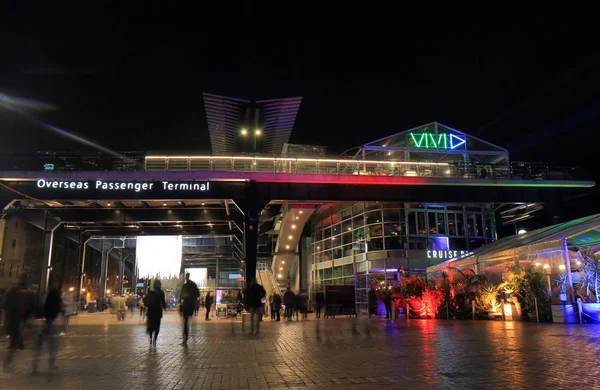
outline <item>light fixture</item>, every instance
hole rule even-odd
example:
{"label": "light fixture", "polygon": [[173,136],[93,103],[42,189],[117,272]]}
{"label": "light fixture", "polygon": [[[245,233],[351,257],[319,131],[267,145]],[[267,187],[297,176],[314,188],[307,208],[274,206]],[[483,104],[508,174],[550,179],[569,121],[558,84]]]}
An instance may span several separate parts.
{"label": "light fixture", "polygon": [[279,267],[281,268],[278,270],[283,271],[283,267]]}
{"label": "light fixture", "polygon": [[299,220],[300,217],[298,216],[294,217],[297,219],[295,220]]}
{"label": "light fixture", "polygon": [[69,290],[71,292],[75,290],[75,287],[70,287]]}
{"label": "light fixture", "polygon": [[320,246],[317,246],[317,250],[320,250]]}
{"label": "light fixture", "polygon": [[452,172],[450,170],[446,170],[445,172],[446,174],[450,174]]}
{"label": "light fixture", "polygon": [[286,249],[290,249],[290,246],[288,245],[285,246]]}
{"label": "light fixture", "polygon": [[562,264],[560,265],[559,266],[560,271],[561,270],[565,270],[566,266]]}
{"label": "light fixture", "polygon": [[248,130],[246,128],[242,128],[241,130],[241,134],[242,136],[246,136],[248,134]]}
{"label": "light fixture", "polygon": [[110,288],[109,290],[108,288],[106,291],[107,294],[110,294],[111,292]]}
{"label": "light fixture", "polygon": [[350,227],[348,227],[348,231],[351,231],[353,229]]}
{"label": "light fixture", "polygon": [[293,229],[297,228],[296,227],[296,225],[294,224],[290,227]]}
{"label": "light fixture", "polygon": [[541,266],[541,263],[537,262],[536,261],[535,266],[539,266],[537,267]]}
{"label": "light fixture", "polygon": [[285,262],[286,261],[282,260],[282,264],[285,264]]}
{"label": "light fixture", "polygon": [[255,131],[255,135],[258,136],[260,136],[262,132],[261,131],[260,129],[256,129]]}
{"label": "light fixture", "polygon": [[111,206],[111,202],[108,202],[107,205],[108,206],[110,207]]}
{"label": "light fixture", "polygon": [[523,229],[521,229],[518,231],[518,235],[521,235],[527,233],[527,231]]}
{"label": "light fixture", "polygon": [[201,205],[204,206],[205,206],[205,202],[202,202]]}
{"label": "light fixture", "polygon": [[289,240],[292,240],[293,238],[292,234],[291,236],[290,234],[288,237]]}
{"label": "light fixture", "polygon": [[167,203],[165,202],[163,202],[163,206],[167,206]]}
{"label": "light fixture", "polygon": [[546,269],[550,268],[549,267],[549,265],[548,264],[544,264],[543,268]]}
{"label": "light fixture", "polygon": [[300,209],[299,214],[303,214],[303,210],[301,210]]}
{"label": "light fixture", "polygon": [[82,288],[81,291],[84,292],[87,290],[84,288]]}
{"label": "light fixture", "polygon": [[582,264],[581,263],[581,261],[577,260],[576,263],[578,265]]}

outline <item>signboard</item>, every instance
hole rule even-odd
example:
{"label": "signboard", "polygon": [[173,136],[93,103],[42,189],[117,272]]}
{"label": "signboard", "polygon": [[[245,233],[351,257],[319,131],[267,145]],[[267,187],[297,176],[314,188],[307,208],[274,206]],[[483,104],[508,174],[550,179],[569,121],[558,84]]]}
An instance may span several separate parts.
{"label": "signboard", "polygon": [[451,133],[440,133],[424,132],[420,133],[410,132],[409,135],[415,148],[438,149],[448,149],[453,150],[461,146],[466,144],[466,137],[463,135],[459,136]]}
{"label": "signboard", "polygon": [[111,180],[113,181],[106,181],[101,179],[89,180],[68,180],[38,179],[35,186],[39,189],[48,191],[59,190],[71,192],[79,192],[89,190],[104,192],[119,193],[140,193],[158,190],[165,192],[191,192],[198,193],[210,191],[210,182],[195,182],[165,181],[155,182],[121,181]]}
{"label": "signboard", "polygon": [[217,304],[216,307],[216,317],[219,318],[223,318],[223,319],[227,318],[227,304]]}
{"label": "signboard", "polygon": [[470,252],[463,250],[427,250],[426,255],[428,259],[442,259],[444,260],[456,258],[460,256],[466,255]]}

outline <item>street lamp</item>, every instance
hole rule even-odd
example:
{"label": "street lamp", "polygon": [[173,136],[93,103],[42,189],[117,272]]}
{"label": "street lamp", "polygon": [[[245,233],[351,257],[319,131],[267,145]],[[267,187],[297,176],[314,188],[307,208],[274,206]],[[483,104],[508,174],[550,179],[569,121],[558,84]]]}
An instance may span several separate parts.
{"label": "street lamp", "polygon": [[[254,130],[253,135],[253,152],[257,152],[256,151],[257,138],[261,136],[262,134],[262,130],[257,128],[257,129]],[[248,129],[246,128],[242,128],[240,132],[240,133],[242,137],[246,137],[249,133]]]}

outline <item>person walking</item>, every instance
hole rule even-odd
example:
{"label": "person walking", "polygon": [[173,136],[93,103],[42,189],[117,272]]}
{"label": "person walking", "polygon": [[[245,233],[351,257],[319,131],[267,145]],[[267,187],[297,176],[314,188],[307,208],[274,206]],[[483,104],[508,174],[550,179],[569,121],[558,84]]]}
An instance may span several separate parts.
{"label": "person walking", "polygon": [[263,300],[266,296],[266,292],[263,286],[257,283],[254,279],[248,288],[246,296],[247,296],[247,304],[250,309],[251,315],[251,333],[255,333],[258,334],[260,330],[260,326],[261,318],[263,311],[262,309],[263,305]]}
{"label": "person walking", "polygon": [[29,318],[35,313],[36,305],[36,300],[35,293],[29,289],[27,274],[23,272],[19,277],[19,283],[15,286],[9,289],[4,296],[2,304],[5,315],[5,327],[10,339],[7,354],[6,352],[3,367],[5,372],[12,371],[11,365],[15,357],[16,349],[24,350],[24,343],[22,331],[23,327]]}
{"label": "person walking", "polygon": [[369,317],[370,319],[372,315],[376,315],[377,313],[377,296],[375,290],[375,289],[372,285],[368,293],[368,309]]}
{"label": "person walking", "polygon": [[[63,304],[61,296],[61,289],[52,283],[45,300],[44,309],[44,314],[45,320],[41,332],[38,336],[33,355],[32,374],[39,374],[38,369],[41,352],[44,341],[48,341],[49,357],[49,369],[56,369],[56,358],[58,346],[58,339],[54,333],[54,323],[59,314],[63,311]],[[68,317],[65,311],[65,321],[68,321]]]}
{"label": "person walking", "polygon": [[384,291],[384,303],[386,311],[386,319],[392,319],[392,296],[390,286],[387,286],[385,290]]}
{"label": "person walking", "polygon": [[186,344],[189,337],[189,323],[190,319],[194,314],[195,309],[197,300],[200,296],[198,287],[196,283],[190,280],[190,274],[186,272],[185,277],[186,281],[182,287],[181,292],[181,313],[182,313],[184,322],[183,327],[183,345]]}
{"label": "person walking", "polygon": [[147,295],[146,295],[144,303],[147,309],[147,332],[150,338],[150,345],[156,347],[157,338],[160,331],[160,327],[163,314],[163,309],[166,309],[165,295],[161,288],[161,284],[160,280],[154,280],[153,287]]}
{"label": "person walking", "polygon": [[316,318],[320,318],[321,316],[321,310],[325,300],[324,297],[324,293],[320,291],[321,292],[317,292],[315,296],[316,314]]}
{"label": "person walking", "polygon": [[302,319],[307,319],[308,313],[308,295],[306,289],[303,289],[299,295],[299,311],[302,315]]}
{"label": "person walking", "polygon": [[209,316],[210,316],[211,307],[213,303],[214,300],[211,294],[211,291],[208,291],[205,298],[205,302],[206,314],[205,320],[208,321],[210,320]]}
{"label": "person walking", "polygon": [[276,292],[274,292],[273,297],[273,308],[274,316],[272,319],[276,321],[280,321],[280,314],[282,303],[282,299],[280,294]]}
{"label": "person walking", "polygon": [[275,313],[273,301],[276,294],[276,291],[272,291],[274,292],[269,296],[269,307],[271,319],[272,321],[275,320]]}
{"label": "person walking", "polygon": [[144,302],[145,296],[142,295],[139,301],[140,317],[140,322],[142,322],[145,320],[146,314],[146,307],[144,304]]}
{"label": "person walking", "polygon": [[292,319],[293,314],[294,310],[294,299],[295,295],[293,291],[292,292],[289,286],[288,286],[283,296],[283,303],[285,306],[285,316],[288,321],[291,321]]}

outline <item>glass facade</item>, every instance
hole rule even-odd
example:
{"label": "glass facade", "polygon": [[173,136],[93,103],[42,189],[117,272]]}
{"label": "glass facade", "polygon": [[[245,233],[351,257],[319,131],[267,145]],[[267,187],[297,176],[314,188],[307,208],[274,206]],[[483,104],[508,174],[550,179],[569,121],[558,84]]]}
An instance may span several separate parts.
{"label": "glass facade", "polygon": [[359,312],[366,310],[366,292],[372,283],[396,284],[400,279],[397,271],[399,262],[391,258],[408,258],[413,253],[424,253],[428,250],[444,251],[448,250],[469,251],[477,248],[493,240],[495,231],[493,211],[489,205],[388,203],[372,202],[360,202],[314,221],[312,226],[311,283],[311,292],[323,291],[325,285],[338,284],[355,284]]}

